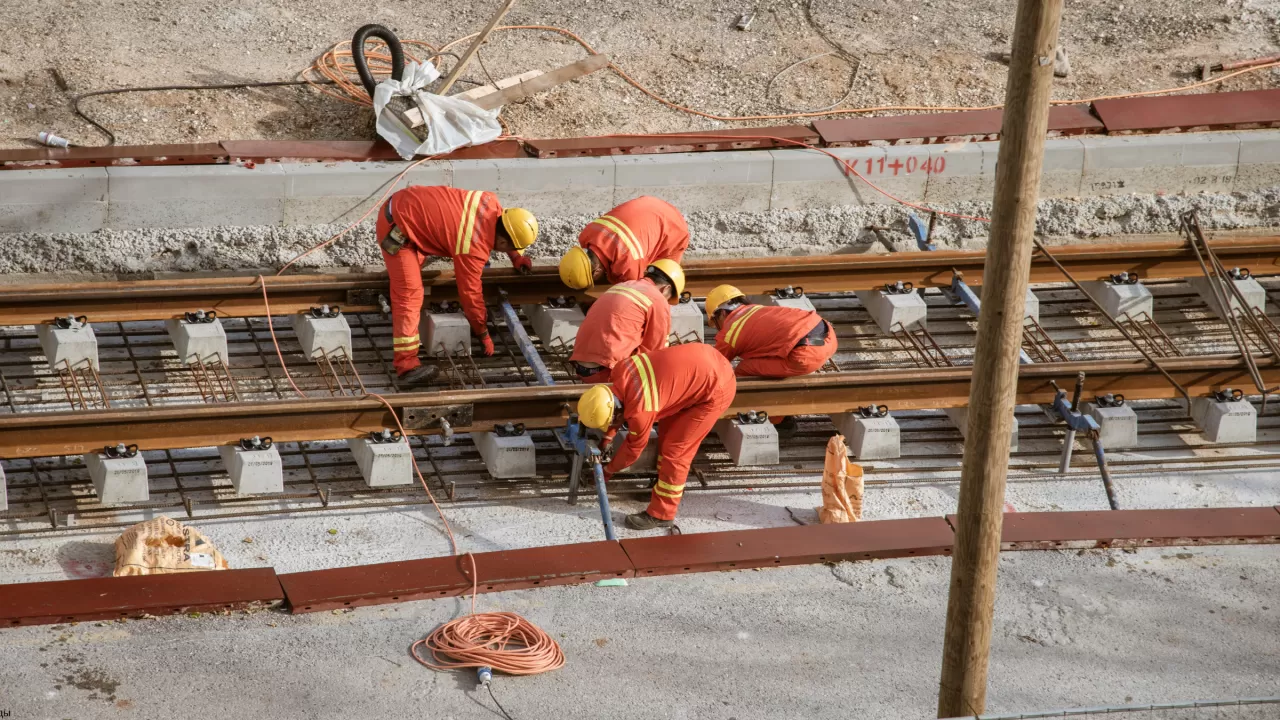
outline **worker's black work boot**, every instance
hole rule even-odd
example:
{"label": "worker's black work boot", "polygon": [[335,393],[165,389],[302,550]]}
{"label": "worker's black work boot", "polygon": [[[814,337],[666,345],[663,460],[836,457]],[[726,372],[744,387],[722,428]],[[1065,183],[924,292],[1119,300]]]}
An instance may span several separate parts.
{"label": "worker's black work boot", "polygon": [[652,517],[645,510],[637,513],[628,515],[625,521],[626,527],[637,530],[649,530],[659,528],[668,528],[674,526],[674,520],[664,520]]}
{"label": "worker's black work boot", "polygon": [[432,382],[439,374],[439,368],[434,365],[421,365],[398,375],[398,384],[402,386],[415,386],[426,385]]}

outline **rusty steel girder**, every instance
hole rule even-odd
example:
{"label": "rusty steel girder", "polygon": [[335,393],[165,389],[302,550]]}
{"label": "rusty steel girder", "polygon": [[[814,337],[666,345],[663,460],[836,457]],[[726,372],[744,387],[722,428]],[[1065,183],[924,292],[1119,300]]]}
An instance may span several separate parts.
{"label": "rusty steel girder", "polygon": [[[77,454],[116,443],[136,444],[144,450],[215,446],[233,443],[248,433],[270,436],[278,442],[347,439],[396,425],[388,410],[374,398],[329,397],[271,402],[173,406],[116,410],[0,415],[0,457],[13,458]],[[971,367],[829,373],[782,380],[740,381],[729,414],[750,410],[766,410],[773,414],[831,414],[871,404],[886,404],[895,410],[959,408],[968,404]],[[523,423],[530,428],[560,427],[586,385],[546,387],[519,387],[387,395],[409,434],[441,434],[438,417],[454,418],[449,425],[458,432],[486,430],[501,422]],[[1020,367],[1016,401],[1020,404],[1050,403],[1055,395],[1051,380],[1065,386],[1083,370],[1091,392],[1123,394],[1128,400],[1177,398],[1177,392],[1164,376],[1140,359],[1024,365]],[[1239,356],[1201,356],[1164,359],[1161,366],[1194,397],[1249,382],[1249,369]],[[1280,361],[1269,357],[1259,361],[1259,369],[1268,384],[1280,383]]]}
{"label": "rusty steel girder", "polygon": [[[266,315],[259,276],[59,284],[0,286],[0,325],[38,324],[68,313],[86,313],[92,322],[158,320],[178,317],[194,309],[215,310],[221,317],[261,317]],[[729,260],[697,260],[686,262],[687,290],[699,298],[716,285],[729,283],[748,293],[760,293],[786,286],[800,286],[809,292],[834,292],[875,289],[900,280],[921,287],[949,287],[954,273],[960,272],[969,285],[982,286],[985,253],[978,251],[939,251],[924,253],[753,258]],[[1123,271],[1149,281],[1199,276],[1200,270],[1190,246],[1180,239],[1140,243],[1058,246],[1050,251],[1079,280],[1101,280]],[[272,314],[284,315],[327,304],[351,312],[378,312],[378,296],[389,294],[385,273],[365,274],[306,274],[266,277]],[[492,298],[502,288],[512,303],[543,302],[550,296],[582,294],[562,286],[555,266],[536,266],[533,275],[522,276],[509,269],[490,270],[485,273],[485,288]],[[1218,239],[1209,243],[1224,265],[1246,267],[1259,276],[1280,274],[1280,235]],[[453,271],[428,270],[423,273],[428,301],[457,299]],[[1061,272],[1039,254],[1033,260],[1030,283],[1063,283]],[[597,287],[592,294],[603,292],[606,287]]]}

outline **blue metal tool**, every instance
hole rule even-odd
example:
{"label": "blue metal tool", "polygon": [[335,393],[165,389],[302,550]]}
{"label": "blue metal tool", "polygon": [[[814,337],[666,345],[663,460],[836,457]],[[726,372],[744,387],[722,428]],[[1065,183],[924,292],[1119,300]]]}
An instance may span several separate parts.
{"label": "blue metal tool", "polygon": [[589,462],[593,472],[600,510],[607,540],[616,540],[607,493],[602,462],[602,454],[595,441],[588,438],[586,432],[575,413],[570,415],[566,428],[556,432],[563,445],[575,452],[571,461],[569,503],[576,504],[583,466]]}
{"label": "blue metal tool", "polygon": [[1067,393],[1051,381],[1056,390],[1053,407],[1068,425],[1060,467],[1060,472],[1065,473],[1070,463],[1076,432],[1083,432],[1092,443],[1110,508],[1118,511],[1119,505],[1106,461],[1105,451],[1099,436],[1100,427],[1094,418],[1078,411],[1079,400],[1083,389],[1084,372],[1078,374],[1073,400],[1068,402]]}
{"label": "blue metal tool", "polygon": [[908,227],[914,236],[919,249],[923,251],[932,251],[936,250],[936,245],[930,241],[936,217],[936,213],[931,213],[929,221],[927,225],[918,217],[913,213],[909,213],[908,220]]}
{"label": "blue metal tool", "polygon": [[[570,504],[576,503],[582,469],[585,462],[590,462],[593,470],[599,503],[607,540],[616,540],[609,506],[601,461],[602,455],[595,442],[587,438],[586,429],[578,421],[577,414],[572,414],[565,429],[555,431],[557,440],[566,451],[572,450],[569,499]],[[556,384],[514,309],[504,293],[500,306],[506,325],[539,384],[549,386]]]}

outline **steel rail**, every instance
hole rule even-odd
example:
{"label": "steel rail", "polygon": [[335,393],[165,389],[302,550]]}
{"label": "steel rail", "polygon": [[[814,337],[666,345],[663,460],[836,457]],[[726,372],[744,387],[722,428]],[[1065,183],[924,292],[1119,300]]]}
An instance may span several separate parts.
{"label": "steel rail", "polygon": [[[258,275],[108,282],[11,285],[0,287],[0,325],[40,324],[67,313],[86,313],[93,322],[173,319],[195,309],[215,310],[221,317],[260,317],[265,315]],[[982,251],[936,251],[927,253],[752,258],[729,260],[693,260],[686,263],[687,289],[699,298],[716,285],[729,283],[749,293],[762,293],[785,285],[800,286],[810,292],[869,290],[900,280],[921,287],[949,287],[957,272],[971,285],[982,286],[985,255]],[[1145,280],[1170,279],[1198,276],[1201,271],[1188,244],[1180,238],[1148,242],[1057,246],[1052,253],[1074,275],[1084,280],[1101,280],[1121,271],[1136,273]],[[378,296],[389,294],[385,273],[272,275],[267,280],[273,312],[284,315],[327,304],[351,312],[379,312]],[[532,275],[522,276],[507,268],[486,271],[486,290],[495,300],[501,288],[513,304],[545,301],[546,297],[575,294],[562,285],[554,266],[536,266]],[[1225,263],[1249,268],[1257,276],[1280,274],[1280,236],[1266,235],[1213,240],[1212,250]],[[429,301],[456,299],[452,270],[428,270],[422,274]],[[1060,273],[1046,258],[1035,258],[1031,272],[1031,283],[1061,283]]]}
{"label": "steel rail", "polygon": [[[7,459],[84,453],[121,442],[136,443],[143,450],[215,446],[232,443],[251,435],[272,436],[277,442],[349,439],[394,425],[390,412],[375,399],[344,397],[299,400],[50,413],[29,413],[0,416],[0,456]],[[967,404],[972,367],[942,368],[819,374],[781,381],[740,381],[731,413],[762,408],[779,415],[842,413],[866,404],[885,403],[898,410],[962,407]],[[410,434],[439,434],[442,429],[430,421],[445,416],[457,432],[488,430],[498,423],[519,422],[530,428],[560,427],[585,386],[498,388],[390,395],[387,399],[400,415]],[[1166,399],[1179,396],[1164,376],[1140,359],[1029,365],[1020,367],[1017,402],[1024,405],[1048,402],[1054,395],[1050,380],[1066,381],[1085,371],[1095,393],[1120,393],[1131,399]],[[1163,371],[1190,394],[1201,395],[1248,380],[1249,369],[1240,357],[1215,355],[1168,359],[1161,363]],[[1258,365],[1268,383],[1280,382],[1280,359],[1267,358]]]}

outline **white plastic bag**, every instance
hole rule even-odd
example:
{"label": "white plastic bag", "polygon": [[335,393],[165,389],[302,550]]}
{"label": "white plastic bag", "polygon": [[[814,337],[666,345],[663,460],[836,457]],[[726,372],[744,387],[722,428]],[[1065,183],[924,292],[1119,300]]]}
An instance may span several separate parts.
{"label": "white plastic bag", "polygon": [[[373,99],[378,134],[389,142],[401,157],[408,161],[416,155],[432,155],[446,153],[461,147],[483,144],[495,139],[502,133],[497,118],[499,110],[484,110],[467,100],[428,93],[422,89],[440,77],[439,71],[429,62],[421,65],[412,61],[406,64],[402,80],[386,79],[375,87]],[[429,131],[427,140],[423,142],[400,126],[384,108],[396,96],[409,96],[422,112],[426,127]]]}

